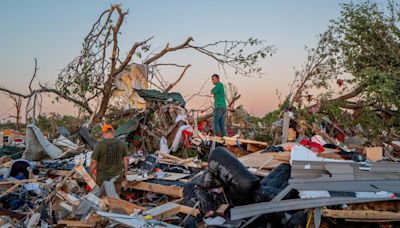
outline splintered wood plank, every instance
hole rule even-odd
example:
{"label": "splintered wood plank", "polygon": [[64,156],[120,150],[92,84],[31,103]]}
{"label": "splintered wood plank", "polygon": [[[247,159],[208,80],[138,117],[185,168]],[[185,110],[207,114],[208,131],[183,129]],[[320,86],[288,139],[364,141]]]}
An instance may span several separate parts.
{"label": "splintered wood plank", "polygon": [[95,225],[95,223],[89,223],[84,221],[76,220],[60,220],[56,223],[58,224],[65,225],[67,227],[94,227]]}
{"label": "splintered wood plank", "polygon": [[383,211],[367,210],[341,210],[323,209],[323,216],[326,217],[338,218],[353,219],[363,219],[374,220],[372,219],[383,220],[387,219],[390,220],[400,220],[400,213],[398,212]]}
{"label": "splintered wood plank", "polygon": [[0,181],[0,185],[4,185],[17,184],[30,183],[34,183],[38,181],[38,180],[42,180],[45,178],[41,178],[37,179],[33,179],[17,180],[12,180]]}
{"label": "splintered wood plank", "polygon": [[[37,182],[37,179],[25,179],[27,180],[22,180],[4,181],[0,182],[0,185],[3,185],[14,184],[13,186],[9,188],[4,192],[0,194],[0,198],[5,196],[10,193],[14,190],[19,186],[25,183],[33,183]],[[43,179],[42,177],[41,179]]]}
{"label": "splintered wood plank", "polygon": [[[263,153],[262,154],[261,151],[253,153],[243,156],[237,159],[242,162],[242,164],[247,167],[257,168],[257,169],[261,167],[269,160],[274,157],[274,155],[280,153],[273,153],[271,152]],[[267,169],[272,169],[280,165],[283,162],[273,159],[269,162],[262,168]],[[280,154],[284,154],[286,153],[290,154],[290,152],[282,152]]]}
{"label": "splintered wood plank", "polygon": [[180,205],[179,212],[182,213],[189,215],[191,215],[195,217],[200,214],[200,211],[199,210],[188,206],[182,205]]}
{"label": "splintered wood plank", "polygon": [[[66,176],[68,175],[70,171],[66,170],[51,170],[50,169],[49,174],[60,176]],[[76,172],[73,176],[73,178],[80,181],[84,181],[84,180],[81,175],[80,175],[77,173]]]}
{"label": "splintered wood plank", "polygon": [[4,197],[5,196],[13,191],[18,187],[19,187],[20,184],[14,184],[13,186],[2,193],[0,194],[0,198]]}
{"label": "splintered wood plank", "polygon": [[165,158],[177,161],[177,162],[181,162],[184,160],[176,156],[169,154],[159,151],[156,151],[156,155],[157,154]]}
{"label": "splintered wood plank", "polygon": [[141,182],[134,182],[136,183],[128,182],[127,184],[127,188],[130,188],[138,190],[147,191],[167,195],[172,197],[179,198],[183,197],[183,188],[178,186],[170,186],[152,183],[140,181]]}
{"label": "splintered wood plank", "polygon": [[237,140],[241,145],[244,144],[250,144],[264,148],[268,146],[268,143],[266,142],[257,141],[253,140],[239,138],[229,137],[210,136],[207,138],[211,141],[215,141],[215,142],[229,146],[233,146],[237,144]]}
{"label": "splintered wood plank", "polygon": [[119,199],[112,197],[106,197],[106,199],[108,202],[109,207],[111,212],[126,214],[126,215],[130,215],[135,212],[134,211],[139,209],[139,210],[143,211],[147,209],[146,208],[129,202],[125,200]]}
{"label": "splintered wood plank", "polygon": [[167,203],[151,209],[145,212],[146,215],[150,215],[154,218],[159,220],[167,218],[177,214],[180,213],[188,214],[193,216],[197,216],[201,212],[197,209],[194,209],[190,207],[170,202],[168,203]]}
{"label": "splintered wood plank", "polygon": [[232,154],[236,157],[240,157],[245,155],[248,154],[241,150],[242,149],[236,146],[226,146],[226,149]]}
{"label": "splintered wood plank", "polygon": [[73,205],[75,206],[79,206],[80,200],[74,196],[65,192],[64,192],[60,190],[58,190],[57,192],[56,190],[56,195],[61,199],[68,202],[68,203]]}
{"label": "splintered wood plank", "polygon": [[92,189],[94,189],[97,185],[96,183],[85,169],[84,167],[79,165],[74,168],[77,172],[78,173],[82,176],[85,181],[90,187]]}
{"label": "splintered wood plank", "polygon": [[146,215],[150,215],[151,216],[155,219],[157,219],[159,220],[167,218],[177,214],[180,212],[180,206],[179,204],[171,203],[167,203],[162,205],[151,209],[145,212]]}

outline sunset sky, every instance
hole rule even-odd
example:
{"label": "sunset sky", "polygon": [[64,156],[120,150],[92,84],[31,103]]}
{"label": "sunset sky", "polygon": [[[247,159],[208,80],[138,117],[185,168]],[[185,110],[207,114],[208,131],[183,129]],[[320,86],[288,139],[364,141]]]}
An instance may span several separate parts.
{"label": "sunset sky", "polygon": [[[163,48],[168,41],[172,46],[183,42],[188,36],[192,36],[198,45],[220,40],[241,40],[255,37],[267,41],[276,48],[276,54],[260,62],[265,76],[247,78],[229,73],[221,78],[223,83],[231,82],[236,85],[241,95],[240,103],[251,113],[260,116],[275,109],[279,102],[275,91],[278,90],[284,97],[288,91],[288,85],[294,78],[294,68],[299,68],[306,56],[305,45],[312,46],[316,43],[318,34],[326,29],[330,19],[336,19],[340,13],[339,1],[306,0],[308,1],[265,0],[240,1],[236,0],[168,1],[163,0],[133,1],[104,1],[86,0],[52,1],[48,0],[28,1],[2,0],[0,10],[0,28],[1,32],[0,53],[0,85],[24,93],[28,91],[27,87],[33,71],[34,58],[38,58],[38,81],[53,85],[60,70],[79,53],[83,39],[100,13],[109,7],[111,3],[121,3],[124,10],[129,8],[129,14],[123,27],[120,46],[124,54],[134,42],[153,36],[152,48]],[[192,51],[168,54],[165,62],[173,62],[193,65],[175,90],[186,96],[198,91],[201,85],[214,73],[223,74],[214,61]],[[58,104],[52,104],[48,98],[44,105],[44,112],[59,112],[63,114],[76,114],[76,110],[64,101]],[[14,111],[10,101],[0,94],[0,120],[5,118]],[[211,104],[209,99],[203,97],[190,101],[188,105],[189,108],[205,107]],[[173,81],[178,74],[165,75],[167,80]],[[213,87],[210,81],[204,91],[208,91]]]}

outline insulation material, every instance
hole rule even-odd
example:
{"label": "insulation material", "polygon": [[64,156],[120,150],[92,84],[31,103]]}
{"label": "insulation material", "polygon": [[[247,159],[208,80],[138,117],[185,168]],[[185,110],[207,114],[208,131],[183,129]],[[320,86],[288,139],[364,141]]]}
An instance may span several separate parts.
{"label": "insulation material", "polygon": [[129,66],[130,69],[123,71],[114,78],[117,89],[112,96],[121,98],[123,104],[127,104],[125,108],[144,109],[146,108],[146,102],[143,98],[139,96],[137,92],[132,89],[148,89],[148,84],[147,80],[148,76],[148,70],[147,65],[139,64],[134,63]]}

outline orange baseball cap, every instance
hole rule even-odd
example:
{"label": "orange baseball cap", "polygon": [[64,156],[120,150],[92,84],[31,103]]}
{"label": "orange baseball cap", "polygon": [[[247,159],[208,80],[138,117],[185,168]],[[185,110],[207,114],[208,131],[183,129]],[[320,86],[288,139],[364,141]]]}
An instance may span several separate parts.
{"label": "orange baseball cap", "polygon": [[113,127],[110,125],[106,124],[104,125],[103,125],[102,129],[101,129],[103,133],[107,133],[108,131],[109,130],[114,131]]}

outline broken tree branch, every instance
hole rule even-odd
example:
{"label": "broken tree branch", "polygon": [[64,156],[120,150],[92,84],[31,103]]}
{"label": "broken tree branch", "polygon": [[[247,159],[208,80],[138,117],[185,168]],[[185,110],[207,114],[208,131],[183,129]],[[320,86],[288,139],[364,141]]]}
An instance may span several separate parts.
{"label": "broken tree branch", "polygon": [[37,60],[38,59],[34,58],[35,64],[34,71],[33,75],[29,84],[29,89],[31,93],[32,91],[32,84],[34,80],[35,76],[36,78],[36,73],[38,69],[37,66]]}
{"label": "broken tree branch", "polygon": [[135,43],[131,48],[127,56],[123,62],[121,64],[117,70],[116,68],[115,75],[116,75],[123,71],[128,64],[131,60],[133,55],[136,51],[138,47],[142,46],[155,37],[151,37],[143,41]]}
{"label": "broken tree branch", "polygon": [[164,91],[165,92],[169,92],[175,85],[176,87],[176,84],[180,82],[188,68],[192,66],[189,63],[184,69],[181,74],[176,81],[168,86]]}
{"label": "broken tree branch", "polygon": [[148,64],[148,65],[153,62],[157,60],[162,57],[169,52],[178,51],[176,50],[182,49],[188,47],[189,43],[194,40],[193,39],[192,37],[188,37],[185,42],[175,47],[169,47],[169,42],[166,46],[166,47],[157,54],[145,61],[144,64]]}

